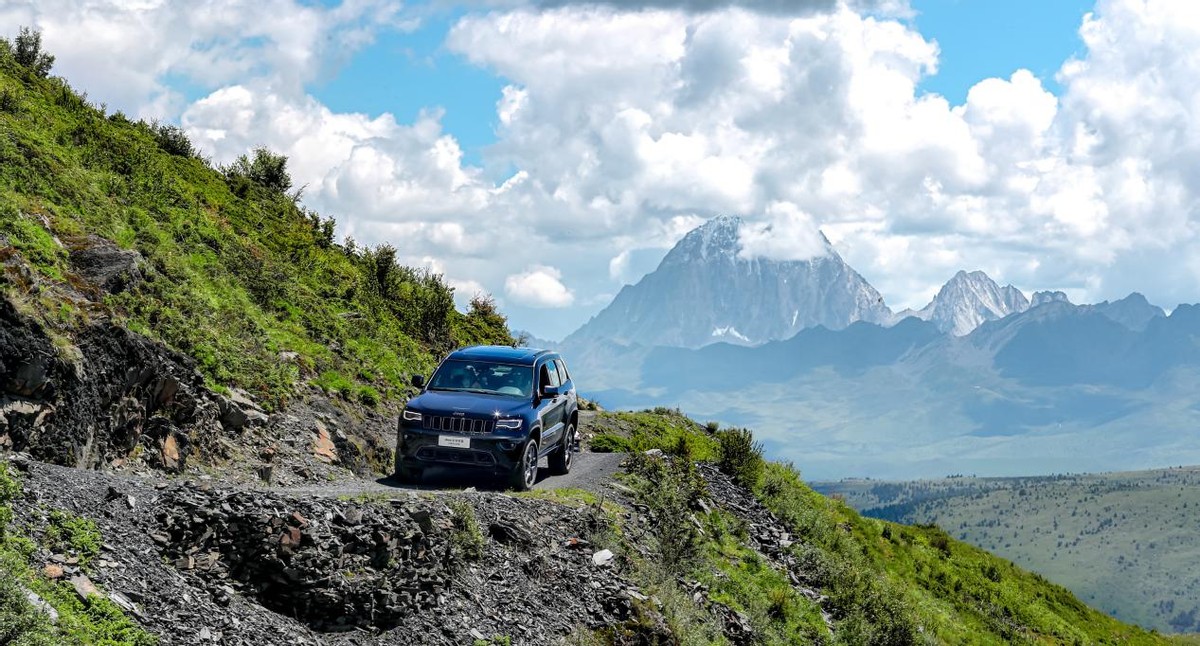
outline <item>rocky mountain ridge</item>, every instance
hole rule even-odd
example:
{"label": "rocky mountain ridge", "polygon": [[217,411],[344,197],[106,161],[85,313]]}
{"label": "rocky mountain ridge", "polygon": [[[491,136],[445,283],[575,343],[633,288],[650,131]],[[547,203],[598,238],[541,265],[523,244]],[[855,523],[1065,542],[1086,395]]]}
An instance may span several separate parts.
{"label": "rocky mountain ridge", "polygon": [[[1024,311],[1030,307],[1030,302],[1020,290],[1011,285],[1000,287],[982,271],[958,271],[940,290],[930,303],[920,310],[906,312],[909,316],[933,322],[939,330],[958,336],[968,334],[984,322],[998,319]],[[905,312],[897,317],[903,319]]]}
{"label": "rocky mountain ridge", "polygon": [[[983,271],[960,271],[950,278],[926,306],[893,313],[877,290],[845,262],[822,234],[823,252],[807,260],[780,261],[744,254],[741,231],[746,224],[739,216],[716,216],[683,237],[666,255],[655,270],[634,284],[624,286],[610,304],[558,345],[586,352],[587,346],[603,342],[626,346],[664,346],[696,348],[715,343],[751,346],[786,339],[805,329],[820,326],[836,331],[860,321],[888,326],[910,317],[932,322],[941,332],[964,337],[985,322],[997,320],[1050,302],[1071,302],[1063,291],[1039,291],[1030,297],[1011,284],[1000,286]],[[1164,312],[1136,293],[1122,300],[1088,306],[1126,326],[1137,329]]]}
{"label": "rocky mountain ridge", "polygon": [[697,347],[716,342],[750,345],[786,338],[803,329],[818,325],[837,330],[857,321],[884,322],[892,316],[879,293],[845,262],[825,239],[823,254],[807,260],[785,261],[743,256],[739,234],[742,218],[721,215],[689,233],[670,250],[655,271],[642,278],[637,284],[625,286],[608,306],[564,341],[566,347],[603,339],[624,344]]}

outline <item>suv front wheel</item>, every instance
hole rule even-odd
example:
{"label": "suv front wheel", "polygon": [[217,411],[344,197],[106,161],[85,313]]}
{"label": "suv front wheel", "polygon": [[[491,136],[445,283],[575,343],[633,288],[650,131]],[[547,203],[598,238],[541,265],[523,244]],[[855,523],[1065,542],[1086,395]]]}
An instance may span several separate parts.
{"label": "suv front wheel", "polygon": [[573,462],[573,450],[577,442],[576,433],[576,428],[574,423],[568,423],[562,437],[561,446],[555,449],[548,457],[549,472],[553,475],[566,475],[571,469]]}
{"label": "suv front wheel", "polygon": [[536,484],[538,468],[538,443],[536,439],[531,438],[525,445],[518,462],[514,467],[511,476],[511,487],[517,491],[528,491]]}

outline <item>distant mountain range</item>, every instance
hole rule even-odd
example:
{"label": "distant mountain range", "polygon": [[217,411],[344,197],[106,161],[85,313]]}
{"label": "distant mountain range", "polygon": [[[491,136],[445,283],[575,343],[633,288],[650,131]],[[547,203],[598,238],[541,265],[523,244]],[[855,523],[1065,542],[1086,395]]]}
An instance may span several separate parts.
{"label": "distant mountain range", "polygon": [[[719,342],[751,346],[792,337],[802,330],[819,326],[836,331],[860,321],[888,326],[910,317],[931,322],[939,331],[964,336],[985,322],[998,320],[1048,302],[1070,302],[1062,291],[1035,292],[1031,298],[1012,285],[1000,286],[982,271],[959,271],[944,285],[930,303],[921,309],[893,313],[877,290],[842,259],[823,235],[823,253],[807,260],[776,260],[745,255],[740,234],[744,222],[736,216],[719,216],[692,231],[673,247],[654,271],[620,291],[611,304],[563,341],[568,346],[601,340],[626,345],[665,346],[696,348]],[[1088,306],[1136,330],[1165,312],[1135,294],[1135,298]]]}
{"label": "distant mountain range", "polygon": [[1137,293],[1117,301],[1075,306],[1062,292],[1036,292],[1030,298],[1012,285],[1001,287],[982,272],[958,272],[923,309],[892,314],[874,289],[827,245],[827,255],[799,262],[742,258],[737,240],[738,219],[719,217],[684,237],[655,272],[622,291],[610,306],[562,343],[585,392],[609,407],[679,406],[692,415],[756,427],[776,456],[793,459],[813,477],[921,477],[963,472],[998,475],[1141,468],[1200,460],[1200,306],[1180,305],[1169,315]]}

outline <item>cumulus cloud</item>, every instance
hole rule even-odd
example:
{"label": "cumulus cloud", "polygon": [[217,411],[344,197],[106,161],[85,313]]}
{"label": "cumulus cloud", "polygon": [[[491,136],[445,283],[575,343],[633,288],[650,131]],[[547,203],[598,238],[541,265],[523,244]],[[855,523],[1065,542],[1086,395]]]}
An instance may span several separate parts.
{"label": "cumulus cloud", "polygon": [[829,255],[831,250],[828,242],[814,224],[810,216],[800,211],[790,204],[778,203],[768,208],[768,221],[749,223],[739,228],[739,256],[747,259],[762,258],[784,261],[803,261]]}
{"label": "cumulus cloud", "polygon": [[[1164,305],[1200,299],[1200,128],[1199,12],[1185,0],[1101,0],[1080,28],[1085,49],[1058,72],[1059,97],[1025,69],[976,83],[961,106],[920,90],[922,78],[937,71],[939,48],[907,23],[842,2],[803,2],[803,11],[772,11],[773,0],[727,4],[716,0],[585,3],[540,8],[518,0],[460,18],[447,36],[446,48],[508,80],[496,104],[496,142],[473,167],[433,106],[408,124],[388,115],[335,113],[305,93],[303,86],[399,14],[391,3],[360,0],[331,10],[279,0],[263,4],[227,0],[224,15],[156,2],[122,6],[54,1],[0,4],[0,16],[11,24],[40,23],[66,75],[151,111],[175,111],[191,136],[219,162],[263,144],[285,153],[309,204],[339,219],[339,232],[367,243],[392,242],[407,262],[435,257],[452,277],[507,295],[515,324],[547,337],[566,334],[600,306],[593,299],[637,278],[690,228],[718,213],[739,213],[748,220],[742,253],[801,259],[823,251],[822,230],[838,251],[896,306],[921,306],[945,279],[961,268],[986,267],[1000,280],[1031,289],[1064,289],[1077,301],[1120,297],[1136,288]],[[205,86],[205,96],[186,106],[165,79],[169,72]],[[290,29],[274,29],[261,12],[288,16]],[[107,54],[113,39],[140,45]]]}
{"label": "cumulus cloud", "polygon": [[561,272],[552,266],[533,265],[522,273],[510,275],[505,279],[505,291],[507,295],[522,304],[536,308],[561,308],[571,306],[575,300],[574,294],[561,281]]}
{"label": "cumulus cloud", "polygon": [[0,25],[32,25],[42,30],[45,47],[57,56],[55,72],[86,86],[93,98],[135,115],[156,118],[174,118],[187,101],[175,83],[181,79],[196,87],[212,89],[256,76],[269,77],[279,87],[298,88],[320,76],[370,41],[380,29],[411,29],[401,14],[401,4],[393,0],[349,0],[331,8],[293,0],[224,0],[208,3],[169,2],[162,0],[119,2],[112,0],[8,0],[0,4]]}

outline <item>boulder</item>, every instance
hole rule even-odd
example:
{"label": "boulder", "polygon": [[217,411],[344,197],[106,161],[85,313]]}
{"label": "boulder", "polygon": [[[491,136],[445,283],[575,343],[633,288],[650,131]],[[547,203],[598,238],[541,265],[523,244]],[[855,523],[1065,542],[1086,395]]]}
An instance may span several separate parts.
{"label": "boulder", "polygon": [[70,252],[70,261],[76,273],[102,293],[119,293],[141,282],[143,278],[140,268],[144,260],[139,252],[131,250],[123,250],[108,240],[92,235],[87,238]]}

